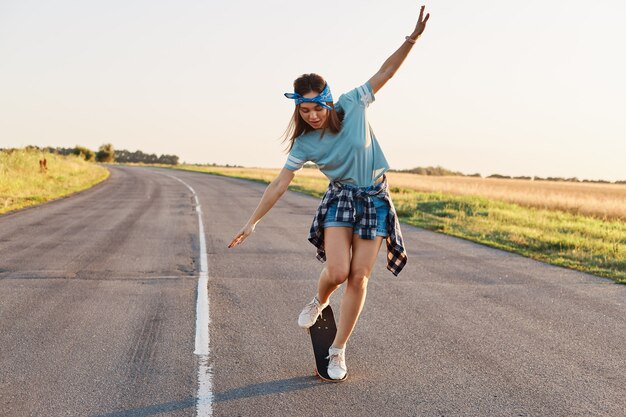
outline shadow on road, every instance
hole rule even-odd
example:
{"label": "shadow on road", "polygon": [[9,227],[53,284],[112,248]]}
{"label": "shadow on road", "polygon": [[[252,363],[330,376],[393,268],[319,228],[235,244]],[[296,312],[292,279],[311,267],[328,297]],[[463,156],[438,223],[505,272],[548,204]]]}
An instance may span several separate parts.
{"label": "shadow on road", "polygon": [[287,379],[264,382],[237,388],[214,394],[214,401],[217,402],[229,401],[244,398],[282,393],[321,386],[318,378],[310,376],[305,377],[298,377]]}
{"label": "shadow on road", "polygon": [[117,411],[110,413],[95,415],[90,417],[139,417],[157,415],[166,412],[170,412],[196,406],[196,398],[191,397],[187,399],[165,403],[152,405],[134,409]]}
{"label": "shadow on road", "polygon": [[[214,393],[213,401],[218,402],[229,401],[238,399],[282,393],[316,387],[321,385],[317,378],[310,376],[264,382],[237,388],[218,393]],[[138,408],[113,412],[104,414],[94,415],[90,417],[142,417],[155,415],[166,412],[170,412],[180,410],[191,407],[195,407],[197,398],[189,398],[183,400],[175,401]]]}

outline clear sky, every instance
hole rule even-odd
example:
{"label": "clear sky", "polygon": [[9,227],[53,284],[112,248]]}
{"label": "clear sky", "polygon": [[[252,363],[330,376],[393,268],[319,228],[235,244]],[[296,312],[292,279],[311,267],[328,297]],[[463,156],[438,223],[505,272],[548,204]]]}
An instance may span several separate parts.
{"label": "clear sky", "polygon": [[[84,145],[93,149],[108,141],[119,149],[176,154],[184,161],[281,168],[285,159],[281,137],[293,110],[293,101],[284,98],[282,93],[292,90],[293,79],[305,72],[318,72],[327,79],[335,97],[367,81],[413,29],[421,3],[412,1],[328,0],[301,2],[290,0],[243,1],[77,0],[0,0],[0,147]],[[468,173],[575,177],[591,179],[626,180],[626,24],[626,2],[606,0],[592,2],[551,0],[504,1],[500,0],[457,1],[443,0],[425,3],[432,17],[424,34],[394,78],[379,93],[369,110],[371,124],[393,169],[438,165]]]}

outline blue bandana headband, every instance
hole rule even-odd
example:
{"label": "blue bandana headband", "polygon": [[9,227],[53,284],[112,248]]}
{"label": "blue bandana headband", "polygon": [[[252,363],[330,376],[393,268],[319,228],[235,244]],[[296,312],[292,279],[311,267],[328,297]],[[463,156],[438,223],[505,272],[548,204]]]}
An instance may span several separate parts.
{"label": "blue bandana headband", "polygon": [[284,93],[285,97],[290,99],[294,99],[296,105],[300,104],[304,102],[311,102],[318,103],[320,106],[329,110],[333,108],[326,104],[326,102],[333,102],[332,94],[327,83],[321,93],[315,97],[311,98],[306,98],[301,95],[297,93]]}

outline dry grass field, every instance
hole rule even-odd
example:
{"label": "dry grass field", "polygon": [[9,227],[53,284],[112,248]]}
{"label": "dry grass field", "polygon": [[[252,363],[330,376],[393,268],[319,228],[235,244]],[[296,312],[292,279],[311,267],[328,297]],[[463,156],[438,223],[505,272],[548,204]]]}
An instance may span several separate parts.
{"label": "dry grass field", "polygon": [[404,173],[389,173],[389,181],[394,187],[407,188],[425,192],[439,192],[457,195],[469,195],[485,197],[517,204],[528,207],[560,210],[572,213],[610,219],[626,219],[626,184],[607,184],[542,181],[465,177],[439,177],[427,176]]}
{"label": "dry grass field", "polygon": [[[0,152],[0,214],[38,204],[86,189],[106,179],[110,173],[107,169],[76,156],[64,156],[36,150],[22,149],[9,152],[5,151]],[[44,157],[47,161],[47,170],[43,171],[40,169],[39,162]]]}

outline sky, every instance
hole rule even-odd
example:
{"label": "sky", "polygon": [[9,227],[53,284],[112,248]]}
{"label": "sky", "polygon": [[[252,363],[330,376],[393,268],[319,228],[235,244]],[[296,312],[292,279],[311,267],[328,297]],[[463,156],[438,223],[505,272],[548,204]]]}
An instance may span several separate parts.
{"label": "sky", "polygon": [[110,142],[116,148],[179,156],[181,161],[281,168],[286,158],[282,137],[295,105],[282,94],[292,90],[293,80],[303,73],[317,72],[327,79],[335,98],[368,80],[413,30],[422,3],[431,14],[426,30],[394,77],[378,93],[368,112],[371,125],[392,168],[397,169],[437,165],[465,173],[569,177],[585,179],[626,180],[626,24],[626,1],[497,0],[416,2],[412,1],[332,0],[297,2],[290,0],[243,1],[79,0],[0,0],[0,147],[49,146],[96,148]]}

